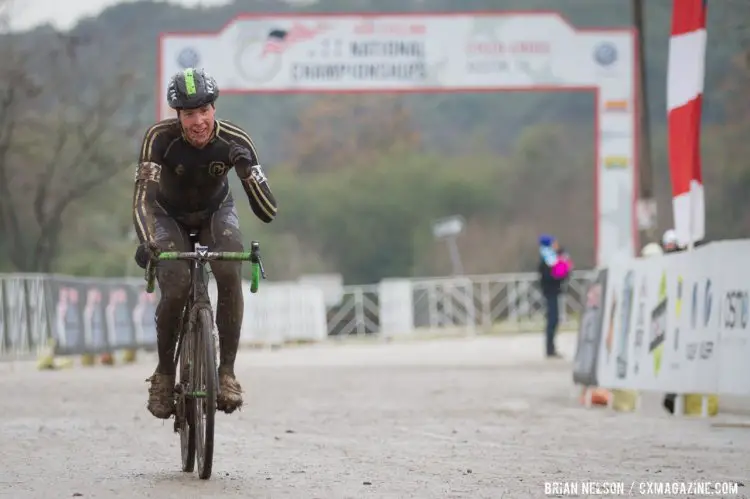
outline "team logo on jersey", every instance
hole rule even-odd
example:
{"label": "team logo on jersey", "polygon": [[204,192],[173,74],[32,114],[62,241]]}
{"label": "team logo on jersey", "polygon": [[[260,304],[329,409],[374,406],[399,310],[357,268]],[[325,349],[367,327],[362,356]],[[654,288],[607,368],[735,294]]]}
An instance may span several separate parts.
{"label": "team logo on jersey", "polygon": [[179,176],[183,175],[185,171],[185,167],[181,164],[179,164],[175,169],[175,173]]}
{"label": "team logo on jersey", "polygon": [[228,166],[222,162],[215,161],[210,163],[209,168],[209,174],[216,177],[224,176],[228,170]]}

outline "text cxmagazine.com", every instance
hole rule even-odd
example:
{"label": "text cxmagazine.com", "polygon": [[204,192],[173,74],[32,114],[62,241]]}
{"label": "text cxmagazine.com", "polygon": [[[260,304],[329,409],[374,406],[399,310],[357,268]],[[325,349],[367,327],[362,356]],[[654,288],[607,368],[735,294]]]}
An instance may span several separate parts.
{"label": "text cxmagazine.com", "polygon": [[677,495],[704,496],[726,496],[739,495],[739,485],[735,482],[697,481],[672,481],[583,481],[549,481],[544,483],[544,494],[551,496],[605,495],[616,496],[638,495],[645,496]]}

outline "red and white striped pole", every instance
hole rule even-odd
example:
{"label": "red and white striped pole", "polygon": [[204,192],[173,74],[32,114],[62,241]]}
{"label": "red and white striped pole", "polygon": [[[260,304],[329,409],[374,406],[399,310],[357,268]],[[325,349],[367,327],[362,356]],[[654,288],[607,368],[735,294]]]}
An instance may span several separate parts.
{"label": "red and white striped pole", "polygon": [[679,244],[691,246],[705,237],[705,198],[701,171],[700,138],[702,99],[705,75],[706,29],[706,0],[673,0],[673,13],[669,51],[667,93],[668,113],[669,163],[672,185],[674,224]]}

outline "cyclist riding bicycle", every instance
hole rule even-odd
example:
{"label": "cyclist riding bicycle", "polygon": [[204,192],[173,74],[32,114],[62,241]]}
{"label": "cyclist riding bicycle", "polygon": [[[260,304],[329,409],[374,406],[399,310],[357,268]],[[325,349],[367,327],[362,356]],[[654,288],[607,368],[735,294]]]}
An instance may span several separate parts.
{"label": "cyclist riding bicycle", "polygon": [[[243,251],[239,222],[227,175],[234,168],[248,197],[252,211],[262,222],[271,223],[277,212],[276,201],[260,165],[253,141],[243,129],[227,121],[215,119],[215,102],[220,94],[217,82],[203,69],[188,68],[172,77],[167,92],[168,103],[177,113],[177,118],[160,121],[147,129],[142,143],[135,181],[133,204],[134,224],[141,244],[136,253],[136,262],[145,269],[149,259],[163,251],[190,251],[189,230],[198,230],[200,242],[214,251]],[[168,419],[174,412],[175,363],[174,355],[182,312],[190,290],[190,263],[186,261],[164,261],[158,263],[156,278],[162,294],[155,315],[159,363],[149,381],[148,410],[157,418]],[[234,368],[244,310],[241,275],[241,262],[211,262],[218,293],[216,316],[220,352],[218,409],[230,414],[242,405],[242,387],[235,378]]]}

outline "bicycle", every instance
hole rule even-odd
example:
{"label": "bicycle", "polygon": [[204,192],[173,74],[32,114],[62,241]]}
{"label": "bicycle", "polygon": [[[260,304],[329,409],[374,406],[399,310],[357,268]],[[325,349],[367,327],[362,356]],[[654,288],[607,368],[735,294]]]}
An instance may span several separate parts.
{"label": "bicycle", "polygon": [[214,315],[208,293],[206,264],[211,261],[251,261],[251,293],[257,293],[261,279],[267,279],[260,255],[260,247],[258,241],[252,241],[250,252],[210,252],[209,248],[199,244],[197,232],[191,231],[189,235],[194,252],[163,252],[149,260],[146,269],[147,293],[154,292],[156,267],[158,261],[179,260],[191,260],[191,290],[180,323],[180,332],[175,351],[175,363],[180,374],[175,387],[175,410],[174,433],[180,433],[182,466],[183,472],[193,472],[197,456],[199,479],[209,479],[212,471],[214,443],[214,429],[218,392],[218,369],[216,363],[216,340],[214,336]]}

